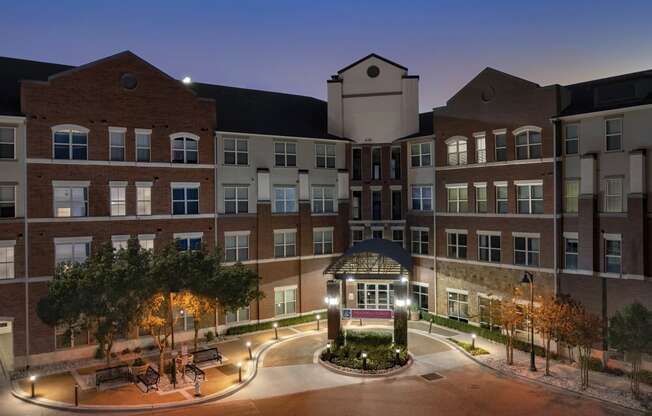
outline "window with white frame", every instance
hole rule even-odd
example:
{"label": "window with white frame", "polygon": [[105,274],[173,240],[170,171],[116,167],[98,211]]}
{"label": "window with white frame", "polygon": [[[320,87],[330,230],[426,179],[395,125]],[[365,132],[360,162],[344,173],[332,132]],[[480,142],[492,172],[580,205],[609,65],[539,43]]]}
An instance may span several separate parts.
{"label": "window with white frame", "polygon": [[181,135],[182,136],[173,136],[172,141],[172,163],[194,164],[198,164],[198,139]]}
{"label": "window with white frame", "polygon": [[390,179],[396,180],[401,178],[401,146],[392,146],[390,153]]}
{"label": "window with white frame", "polygon": [[184,215],[199,214],[199,184],[172,184],[172,215]]}
{"label": "window with white frame", "polygon": [[274,256],[277,258],[294,257],[296,252],[296,230],[274,230]]}
{"label": "window with white frame", "polygon": [[110,161],[125,161],[125,143],[126,129],[122,128],[109,128],[110,155]]}
{"label": "window with white frame", "polygon": [[135,133],[136,155],[136,162],[149,162],[151,159],[151,132],[147,130],[136,129]]}
{"label": "window with white frame", "polygon": [[111,239],[113,248],[115,251],[119,251],[119,250],[123,249],[127,250],[128,246],[129,235],[114,235]]}
{"label": "window with white frame", "polygon": [[0,218],[11,218],[15,217],[16,211],[16,194],[15,189],[17,188],[13,185],[0,185]]}
{"label": "window with white frame", "polygon": [[466,231],[450,230],[446,230],[447,238],[447,256],[450,258],[467,259],[467,238],[468,236]]}
{"label": "window with white frame", "polygon": [[244,308],[239,308],[235,311],[229,310],[225,311],[225,320],[227,324],[242,322],[250,320],[250,312],[249,307],[242,307]]}
{"label": "window with white frame", "polygon": [[501,304],[501,300],[494,296],[478,295],[479,322],[483,328],[496,329],[498,328],[499,317]]}
{"label": "window with white frame", "polygon": [[334,195],[335,191],[333,186],[312,186],[312,211],[315,213],[331,213],[335,212],[335,199]]}
{"label": "window with white frame", "polygon": [[501,238],[500,234],[495,234],[483,233],[478,235],[478,259],[481,261],[490,262],[494,262],[499,263],[501,256]]}
{"label": "window with white frame", "polygon": [[541,147],[541,135],[540,131],[530,130],[526,130],[516,135],[515,139],[516,153],[516,158],[520,160],[525,159],[542,158]]}
{"label": "window with white frame", "polygon": [[242,185],[224,185],[224,209],[226,214],[239,214],[248,212],[248,186]]}
{"label": "window with white frame", "polygon": [[274,145],[275,167],[296,167],[296,160],[297,156],[296,151],[296,142],[285,142],[275,141]]}
{"label": "window with white frame", "polygon": [[412,303],[421,310],[428,311],[428,284],[424,283],[413,282],[410,284],[411,288],[411,292]]}
{"label": "window with white frame", "polygon": [[614,118],[610,119],[605,119],[605,129],[606,151],[618,151],[622,149],[622,132],[623,130],[622,125],[623,123],[622,118]]}
{"label": "window with white frame", "polygon": [[180,234],[174,234],[174,237],[178,251],[193,251],[200,250],[202,245],[202,241],[203,233],[182,233]]}
{"label": "window with white frame", "polygon": [[411,229],[411,251],[413,254],[428,255],[429,237],[429,231],[426,229]]}
{"label": "window with white frame", "polygon": [[604,212],[623,212],[622,182],[622,178],[608,178],[605,180],[604,205]]}
{"label": "window with white frame", "polygon": [[539,214],[543,213],[543,183],[528,183],[526,184],[516,184],[517,192],[517,205],[518,213],[523,214]]}
{"label": "window with white frame", "polygon": [[286,315],[296,313],[296,309],[297,287],[284,287],[282,288],[274,288],[275,308],[275,316],[279,316]]}
{"label": "window with white frame", "polygon": [[110,210],[111,216],[126,216],[126,183],[110,183]]}
{"label": "window with white frame", "polygon": [[76,325],[72,328],[66,325],[57,325],[55,328],[55,349],[65,349],[77,347],[94,344],[95,342],[92,332],[86,325]]}
{"label": "window with white frame", "polygon": [[138,183],[137,181],[136,185],[137,207],[137,215],[151,215],[152,212],[151,207],[151,183]]}
{"label": "window with white frame", "polygon": [[579,150],[579,124],[570,124],[565,126],[564,127],[564,131],[565,153],[568,155],[578,154]]}
{"label": "window with white frame", "polygon": [[454,166],[455,165],[467,165],[467,139],[450,139],[447,142],[447,155],[448,165]]}
{"label": "window with white frame", "polygon": [[475,211],[478,213],[485,213],[488,211],[487,194],[487,188],[486,184],[475,184]]}
{"label": "window with white frame", "polygon": [[331,144],[317,143],[315,146],[316,168],[335,168],[336,164],[336,144]]}
{"label": "window with white frame", "polygon": [[615,273],[619,274],[622,273],[621,244],[621,236],[618,234],[603,234],[604,242],[604,270],[608,273]]}
{"label": "window with white frame", "polygon": [[55,217],[83,217],[88,216],[88,186],[71,186],[55,185],[54,190],[54,201]]}
{"label": "window with white frame", "polygon": [[85,262],[90,254],[90,238],[81,238],[77,240],[65,238],[63,239],[55,239],[55,260],[57,264],[64,263],[81,263]]}
{"label": "window with white frame", "polygon": [[224,165],[237,165],[241,166],[248,165],[248,142],[246,139],[224,138]]}
{"label": "window with white frame", "polygon": [[404,232],[403,228],[392,228],[391,231],[392,234],[391,241],[398,243],[399,243],[402,247],[404,243]]}
{"label": "window with white frame", "polygon": [[430,185],[424,186],[420,186],[412,185],[412,209],[422,211],[432,211],[432,188]]}
{"label": "window with white frame", "polygon": [[574,270],[578,269],[578,238],[575,236],[571,237],[569,236],[565,236],[564,241],[564,268],[570,270]]}
{"label": "window with white frame", "polygon": [[225,235],[225,248],[224,252],[225,256],[225,261],[232,262],[244,261],[249,260],[249,240],[250,232],[227,232]]}
{"label": "window with white frame", "polygon": [[361,228],[352,228],[351,231],[351,244],[352,246],[364,240],[364,230]]}
{"label": "window with white frame", "polygon": [[476,141],[476,163],[486,163],[487,161],[486,148],[486,140],[485,135],[478,135],[475,137]]}
{"label": "window with white frame", "polygon": [[425,167],[431,165],[431,147],[429,141],[424,143],[417,143],[411,144],[410,148],[411,156],[411,167]]}
{"label": "window with white frame", "polygon": [[469,313],[468,294],[456,291],[447,290],[448,304],[447,303],[448,317],[451,319],[459,320],[465,322],[467,322],[469,318]]}
{"label": "window with white frame", "polygon": [[506,133],[502,132],[502,133],[494,133],[495,149],[495,161],[507,161],[507,137]]}
{"label": "window with white frame", "polygon": [[141,234],[139,235],[138,236],[138,240],[140,245],[142,249],[148,250],[152,250],[154,249],[154,245],[155,235],[153,234]]}
{"label": "window with white frame", "polygon": [[292,213],[297,212],[297,201],[296,186],[274,186],[274,213]]}
{"label": "window with white frame", "polygon": [[13,279],[15,275],[14,255],[15,241],[0,241],[0,280],[5,279]]}
{"label": "window with white frame", "polygon": [[313,251],[315,255],[328,254],[333,254],[333,228],[323,229],[313,229],[313,245],[314,249]]}
{"label": "window with white frame", "polygon": [[569,213],[577,213],[579,206],[579,191],[580,183],[579,179],[566,179],[564,186],[564,212]]}
{"label": "window with white frame", "polygon": [[16,158],[15,149],[15,133],[16,129],[12,127],[4,127],[0,126],[0,159],[7,159],[12,160]]}
{"label": "window with white frame", "polygon": [[466,184],[458,185],[452,185],[448,184],[450,185],[446,185],[447,191],[447,202],[448,212],[455,213],[463,213],[468,211],[468,189]]}
{"label": "window with white frame", "polygon": [[76,127],[66,127],[56,128],[53,133],[54,147],[54,158],[57,159],[80,160],[87,160],[87,155],[88,129],[74,126]]}
{"label": "window with white frame", "polygon": [[509,209],[508,202],[508,190],[507,183],[501,183],[497,184],[494,184],[495,188],[496,213],[504,214],[508,213]]}
{"label": "window with white frame", "polygon": [[392,309],[394,305],[394,289],[392,284],[380,283],[357,283],[357,308],[362,309]]}
{"label": "window with white frame", "polygon": [[535,266],[539,266],[540,240],[538,236],[520,235],[516,235],[513,237],[514,241],[514,265]]}

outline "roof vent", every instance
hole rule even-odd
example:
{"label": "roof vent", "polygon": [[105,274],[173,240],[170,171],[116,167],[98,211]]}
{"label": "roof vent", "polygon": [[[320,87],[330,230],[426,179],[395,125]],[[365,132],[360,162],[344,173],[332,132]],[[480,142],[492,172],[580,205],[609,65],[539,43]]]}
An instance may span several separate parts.
{"label": "roof vent", "polygon": [[134,74],[128,73],[126,73],[122,75],[120,79],[120,83],[123,88],[128,90],[132,90],[136,88],[138,84],[138,81]]}

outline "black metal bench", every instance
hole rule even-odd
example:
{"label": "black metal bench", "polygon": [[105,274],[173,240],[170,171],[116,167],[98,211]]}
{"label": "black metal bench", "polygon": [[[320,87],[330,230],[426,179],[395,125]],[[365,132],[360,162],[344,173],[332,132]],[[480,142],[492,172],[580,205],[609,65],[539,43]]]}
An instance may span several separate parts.
{"label": "black metal bench", "polygon": [[198,367],[194,364],[190,363],[185,366],[185,373],[192,377],[193,382],[196,382],[198,379],[205,380],[205,372]]}
{"label": "black metal bench", "polygon": [[154,389],[158,390],[159,388],[158,384],[160,379],[160,374],[150,366],[146,370],[143,374],[137,376],[137,380],[141,382],[146,388],[146,392],[149,392],[150,389]]}
{"label": "black metal bench", "polygon": [[213,361],[219,362],[221,364],[223,359],[217,348],[211,348],[207,349],[193,352],[193,361],[196,365],[204,362]]}
{"label": "black metal bench", "polygon": [[116,366],[98,370],[97,370],[95,374],[96,382],[96,386],[99,390],[100,385],[103,383],[120,380],[131,381],[131,373],[127,364]]}

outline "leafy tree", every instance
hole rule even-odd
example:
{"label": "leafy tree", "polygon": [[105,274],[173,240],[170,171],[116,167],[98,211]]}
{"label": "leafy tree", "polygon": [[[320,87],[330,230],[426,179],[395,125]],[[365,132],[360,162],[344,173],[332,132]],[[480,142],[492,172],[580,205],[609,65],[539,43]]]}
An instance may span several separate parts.
{"label": "leafy tree", "polygon": [[169,338],[171,333],[167,320],[168,308],[166,296],[162,293],[157,293],[149,298],[145,303],[141,313],[141,317],[139,322],[139,326],[148,333],[153,339],[159,353],[159,372],[163,372],[165,367],[163,361],[165,348],[167,347]]}
{"label": "leafy tree", "polygon": [[505,345],[506,351],[506,361],[508,365],[513,365],[513,358],[514,342],[516,338],[516,330],[521,327],[524,321],[524,317],[523,312],[520,306],[517,302],[521,295],[521,290],[517,287],[513,293],[513,297],[503,300],[500,305],[500,312],[498,316],[500,327],[501,325],[506,336],[506,341]]}
{"label": "leafy tree", "polygon": [[585,389],[589,387],[589,371],[592,347],[602,339],[602,319],[598,316],[587,311],[582,307],[576,307],[575,312],[575,319],[573,322],[572,337],[577,343],[580,361],[581,379],[581,388]]}
{"label": "leafy tree", "polygon": [[235,312],[238,308],[247,307],[253,302],[263,298],[263,294],[258,288],[260,278],[255,272],[240,263],[227,267],[221,267],[211,281],[206,293],[217,299],[219,303],[226,311]]}
{"label": "leafy tree", "polygon": [[546,360],[545,374],[550,375],[549,367],[550,357],[550,348],[551,342],[559,332],[560,328],[563,323],[565,305],[554,298],[540,297],[538,307],[534,309],[534,321],[535,329],[540,335],[544,344]]}
{"label": "leafy tree", "polygon": [[562,295],[558,297],[558,302],[560,306],[560,316],[557,328],[553,336],[557,344],[558,354],[560,354],[559,348],[562,344],[566,346],[569,360],[572,362],[574,361],[574,350],[577,346],[577,340],[575,330],[575,322],[579,319],[578,315],[582,313],[583,308],[579,303],[567,295]]}
{"label": "leafy tree", "polygon": [[205,296],[188,291],[184,291],[175,297],[175,305],[183,309],[188,315],[193,317],[194,339],[194,350],[197,350],[198,338],[201,322],[201,318],[210,313],[215,311],[215,301]]}
{"label": "leafy tree", "polygon": [[648,354],[652,353],[652,313],[640,303],[636,302],[627,306],[621,311],[617,311],[615,315],[610,319],[609,334],[609,342],[611,346],[624,353],[629,360],[632,368],[630,376],[630,385],[632,393],[636,397],[640,397],[640,379],[641,359],[643,354]]}

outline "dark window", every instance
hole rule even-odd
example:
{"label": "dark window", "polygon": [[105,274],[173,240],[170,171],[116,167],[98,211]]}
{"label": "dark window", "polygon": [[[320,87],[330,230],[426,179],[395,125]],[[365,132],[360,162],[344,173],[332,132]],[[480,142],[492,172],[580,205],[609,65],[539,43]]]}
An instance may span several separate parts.
{"label": "dark window", "polygon": [[391,179],[400,179],[401,175],[401,151],[400,147],[392,147],[391,151],[390,174]]}
{"label": "dark window", "polygon": [[15,159],[15,138],[14,140],[15,133],[15,129],[10,127],[0,127],[0,159]]}
{"label": "dark window", "polygon": [[354,148],[352,151],[352,180],[361,180],[362,164],[362,148]]}
{"label": "dark window", "polygon": [[495,134],[495,161],[507,161],[507,153],[506,134]]}
{"label": "dark window", "polygon": [[373,148],[372,151],[372,179],[377,180],[381,179],[381,148]]}
{"label": "dark window", "polygon": [[372,191],[372,219],[375,220],[381,220],[382,213],[381,192],[382,191]]}
{"label": "dark window", "polygon": [[352,214],[353,220],[360,220],[361,218],[361,210],[362,196],[362,192],[360,191],[353,191],[352,194]]}
{"label": "dark window", "polygon": [[172,150],[172,163],[198,164],[198,142],[193,139],[185,137],[181,137],[173,139]]}
{"label": "dark window", "polygon": [[198,188],[172,188],[173,204],[173,208],[172,215],[180,215],[199,214],[199,197]]}
{"label": "dark window", "polygon": [[54,159],[85,160],[87,159],[87,134],[85,133],[72,130],[56,131],[54,137]]}
{"label": "dark window", "polygon": [[392,220],[400,220],[402,216],[402,205],[401,207],[402,194],[400,190],[393,190],[391,196],[392,194]]}

